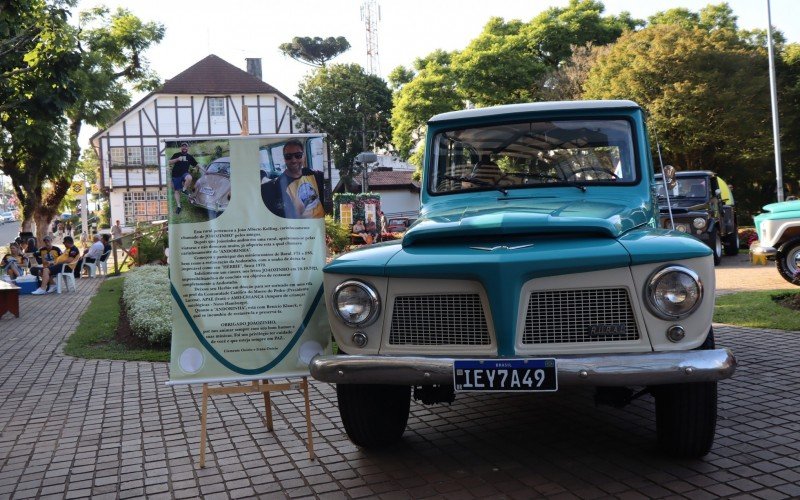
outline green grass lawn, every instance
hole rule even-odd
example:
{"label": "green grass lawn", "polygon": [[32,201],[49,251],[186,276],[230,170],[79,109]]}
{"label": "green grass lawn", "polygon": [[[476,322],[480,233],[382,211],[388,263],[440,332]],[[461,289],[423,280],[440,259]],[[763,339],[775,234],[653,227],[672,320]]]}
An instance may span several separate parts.
{"label": "green grass lawn", "polygon": [[168,348],[138,349],[132,349],[114,340],[118,323],[120,310],[120,300],[122,293],[123,277],[105,279],[82,317],[76,330],[68,339],[64,350],[65,354],[86,359],[111,359],[145,361],[169,361],[170,353]]}
{"label": "green grass lawn", "polygon": [[778,296],[785,296],[789,294],[800,294],[800,289],[785,290],[750,292],[743,292],[717,297],[714,318],[715,322],[747,327],[773,329],[793,331],[800,331],[800,311],[781,306],[772,298]]}
{"label": "green grass lawn", "polygon": [[175,214],[175,202],[173,193],[170,184],[169,195],[169,211],[170,209],[169,220],[171,224],[204,222],[210,220],[209,212],[206,209],[194,206],[189,203],[188,198],[186,194],[181,194],[181,203],[182,209],[180,214]]}

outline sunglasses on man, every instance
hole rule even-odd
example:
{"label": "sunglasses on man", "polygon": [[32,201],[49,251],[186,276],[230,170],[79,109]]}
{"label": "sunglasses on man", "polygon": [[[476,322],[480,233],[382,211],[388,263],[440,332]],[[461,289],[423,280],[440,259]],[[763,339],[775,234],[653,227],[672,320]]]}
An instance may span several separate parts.
{"label": "sunglasses on man", "polygon": [[302,152],[298,152],[294,153],[284,153],[284,156],[283,154],[285,160],[297,159],[301,159],[304,155],[304,153]]}

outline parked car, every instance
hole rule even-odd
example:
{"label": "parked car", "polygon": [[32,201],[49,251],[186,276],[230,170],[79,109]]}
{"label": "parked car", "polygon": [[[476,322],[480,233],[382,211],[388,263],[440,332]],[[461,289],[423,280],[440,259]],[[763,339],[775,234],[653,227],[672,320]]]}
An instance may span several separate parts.
{"label": "parked car", "polygon": [[712,321],[714,302],[714,263],[709,247],[691,236],[657,227],[658,205],[654,195],[655,181],[642,108],[630,101],[581,101],[519,104],[452,112],[434,116],[427,125],[420,217],[399,241],[346,253],[324,267],[325,302],[339,354],[314,358],[309,367],[314,378],[337,384],[338,405],[344,429],[355,444],[365,448],[383,447],[401,439],[407,424],[411,397],[425,404],[452,402],[457,394],[473,392],[556,392],[567,386],[596,386],[598,401],[622,407],[639,396],[654,395],[658,441],[664,451],[679,456],[702,456],[709,451],[715,434],[718,380],[732,376],[736,362],[730,350],[715,348]]}
{"label": "parked car", "polygon": [[754,218],[757,233],[759,240],[757,245],[751,249],[753,253],[764,255],[771,260],[775,260],[778,271],[783,278],[790,283],[800,286],[800,200],[769,204],[763,207],[765,212]]}
{"label": "parked car", "polygon": [[230,200],[231,191],[230,174],[230,157],[222,157],[213,161],[203,170],[203,174],[195,183],[188,197],[189,202],[194,205],[209,210],[213,216],[223,212],[227,207]]}
{"label": "parked car", "polygon": [[0,213],[0,223],[4,224],[10,222],[15,222],[16,218],[14,213],[10,211],[8,211]]}
{"label": "parked car", "polygon": [[[674,221],[674,229],[697,237],[712,248],[715,266],[720,263],[723,254],[730,256],[738,254],[739,242],[734,199],[730,188],[724,180],[711,171],[681,171],[676,173],[675,182],[665,190],[662,174],[656,174],[659,209],[659,222],[661,227],[671,229]],[[669,193],[669,200],[665,194]],[[670,206],[672,214],[670,218]]]}
{"label": "parked car", "polygon": [[408,228],[413,223],[413,219],[406,217],[395,217],[387,219],[387,224],[385,232],[396,233],[400,233],[405,232]]}

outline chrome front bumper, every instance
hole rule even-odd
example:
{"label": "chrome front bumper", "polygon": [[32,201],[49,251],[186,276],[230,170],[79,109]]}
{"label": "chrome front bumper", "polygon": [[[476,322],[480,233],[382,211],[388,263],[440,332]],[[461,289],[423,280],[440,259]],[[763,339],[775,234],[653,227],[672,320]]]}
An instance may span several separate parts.
{"label": "chrome front bumper", "polygon": [[[636,386],[715,381],[729,378],[735,372],[736,360],[730,349],[715,349],[648,353],[583,355],[571,356],[540,356],[544,358],[555,358],[559,386]],[[453,384],[453,358],[397,356],[357,356],[342,355],[338,356],[316,356],[310,363],[310,373],[316,379],[324,382],[341,383],[416,385]]]}
{"label": "chrome front bumper", "polygon": [[762,255],[768,258],[774,258],[777,252],[777,249],[773,247],[763,246],[758,245],[752,248],[749,252],[755,255]]}

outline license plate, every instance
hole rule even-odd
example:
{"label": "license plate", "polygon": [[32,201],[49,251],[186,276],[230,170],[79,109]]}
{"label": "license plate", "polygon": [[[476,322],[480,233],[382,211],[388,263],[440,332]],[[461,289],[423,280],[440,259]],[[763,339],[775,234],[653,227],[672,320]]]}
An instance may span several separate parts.
{"label": "license plate", "polygon": [[553,392],[558,390],[556,363],[551,357],[544,359],[510,359],[486,360],[460,359],[454,361],[454,387],[457,392]]}
{"label": "license plate", "polygon": [[213,195],[215,191],[214,190],[213,188],[207,187],[201,187],[200,192],[206,195]]}

